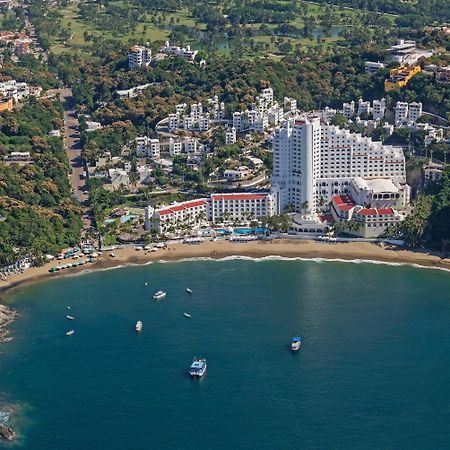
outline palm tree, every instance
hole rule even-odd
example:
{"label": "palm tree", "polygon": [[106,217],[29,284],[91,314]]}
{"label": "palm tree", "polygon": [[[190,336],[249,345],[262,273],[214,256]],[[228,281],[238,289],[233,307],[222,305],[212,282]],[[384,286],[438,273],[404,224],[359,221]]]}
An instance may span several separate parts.
{"label": "palm tree", "polygon": [[309,203],[308,201],[304,201],[302,204],[302,210],[306,212],[307,211],[309,207]]}

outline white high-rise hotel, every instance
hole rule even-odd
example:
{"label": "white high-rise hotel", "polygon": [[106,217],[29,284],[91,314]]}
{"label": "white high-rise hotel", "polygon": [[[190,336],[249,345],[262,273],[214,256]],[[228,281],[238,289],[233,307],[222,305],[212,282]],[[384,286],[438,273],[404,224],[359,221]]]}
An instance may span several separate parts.
{"label": "white high-rise hotel", "polygon": [[313,116],[304,116],[287,120],[276,130],[273,143],[274,163],[272,181],[272,189],[278,214],[284,213],[289,206],[295,211],[313,211],[331,201],[332,195],[348,194],[351,178],[356,177],[390,178],[401,184],[405,184],[405,159],[401,148],[383,145],[359,134],[351,133],[336,126],[321,124],[319,117]]}

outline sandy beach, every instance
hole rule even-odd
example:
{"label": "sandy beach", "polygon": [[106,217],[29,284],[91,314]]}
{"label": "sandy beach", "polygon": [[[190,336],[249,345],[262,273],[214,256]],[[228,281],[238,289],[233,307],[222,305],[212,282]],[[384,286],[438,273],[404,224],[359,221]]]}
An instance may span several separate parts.
{"label": "sandy beach", "polygon": [[450,259],[428,252],[386,248],[377,244],[360,242],[330,244],[311,241],[281,239],[270,241],[257,241],[245,243],[237,243],[226,241],[207,242],[197,245],[191,245],[178,243],[169,245],[167,249],[159,249],[155,252],[138,251],[133,248],[114,249],[115,257],[109,256],[109,252],[105,252],[97,261],[83,266],[54,273],[48,272],[51,267],[67,264],[70,260],[51,262],[43,266],[29,269],[23,273],[8,277],[6,281],[0,281],[0,292],[4,293],[18,286],[57,277],[61,277],[84,271],[89,271],[130,264],[143,264],[147,262],[160,260],[171,261],[193,258],[206,257],[218,259],[233,256],[244,256],[258,258],[270,256],[311,259],[318,258],[344,260],[368,260],[392,263],[400,263],[445,269],[450,270]]}

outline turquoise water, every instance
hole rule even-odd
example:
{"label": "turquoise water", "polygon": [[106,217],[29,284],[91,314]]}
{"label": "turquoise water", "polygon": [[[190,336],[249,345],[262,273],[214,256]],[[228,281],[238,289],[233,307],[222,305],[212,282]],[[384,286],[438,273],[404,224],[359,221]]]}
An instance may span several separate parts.
{"label": "turquoise water", "polygon": [[[233,228],[233,233],[237,235],[245,235],[258,234],[262,234],[267,233],[268,229],[264,227],[258,227],[254,228]],[[217,229],[216,232],[219,233],[224,234],[228,234],[228,233],[227,229]]]}
{"label": "turquoise water", "polygon": [[[118,269],[59,279],[25,288],[10,298],[22,316],[13,329],[15,342],[0,346],[1,395],[21,407],[16,423],[22,435],[17,448],[54,450],[91,449],[379,449],[447,449],[450,436],[450,274],[438,271],[393,266],[328,262],[231,260],[169,263]],[[208,358],[208,370],[204,378],[196,382],[185,374],[194,355]],[[302,336],[302,349],[296,354],[289,351],[290,338],[299,332]],[[167,290],[167,298],[159,303],[149,299],[159,289]],[[66,321],[66,305],[71,305],[75,322]],[[138,336],[133,328],[137,320],[143,320],[143,332]],[[65,334],[70,327],[77,331],[69,338]],[[183,311],[192,314],[192,319],[183,318]],[[193,289],[193,295],[186,294],[185,287]]]}

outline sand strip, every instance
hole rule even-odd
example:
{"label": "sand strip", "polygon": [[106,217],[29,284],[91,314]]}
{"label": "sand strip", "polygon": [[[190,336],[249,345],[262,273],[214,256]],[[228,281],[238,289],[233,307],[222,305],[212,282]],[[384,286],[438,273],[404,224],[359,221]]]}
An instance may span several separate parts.
{"label": "sand strip", "polygon": [[350,260],[367,260],[416,265],[450,270],[450,259],[434,253],[425,251],[415,251],[403,249],[387,249],[375,244],[360,242],[330,244],[311,241],[281,239],[269,241],[254,241],[246,243],[236,243],[227,241],[205,242],[199,245],[177,244],[170,244],[167,249],[160,249],[155,252],[136,251],[134,248],[114,249],[115,258],[110,257],[108,252],[104,252],[101,258],[94,263],[53,273],[47,272],[50,268],[59,265],[64,265],[74,261],[70,260],[51,262],[43,266],[29,269],[23,273],[8,277],[6,281],[0,281],[0,292],[6,292],[13,288],[34,282],[57,277],[61,277],[83,271],[101,269],[128,264],[143,264],[150,261],[164,260],[168,261],[204,257],[208,257],[217,259],[233,256],[244,256],[258,258],[269,256],[275,256],[310,259],[315,258]]}

